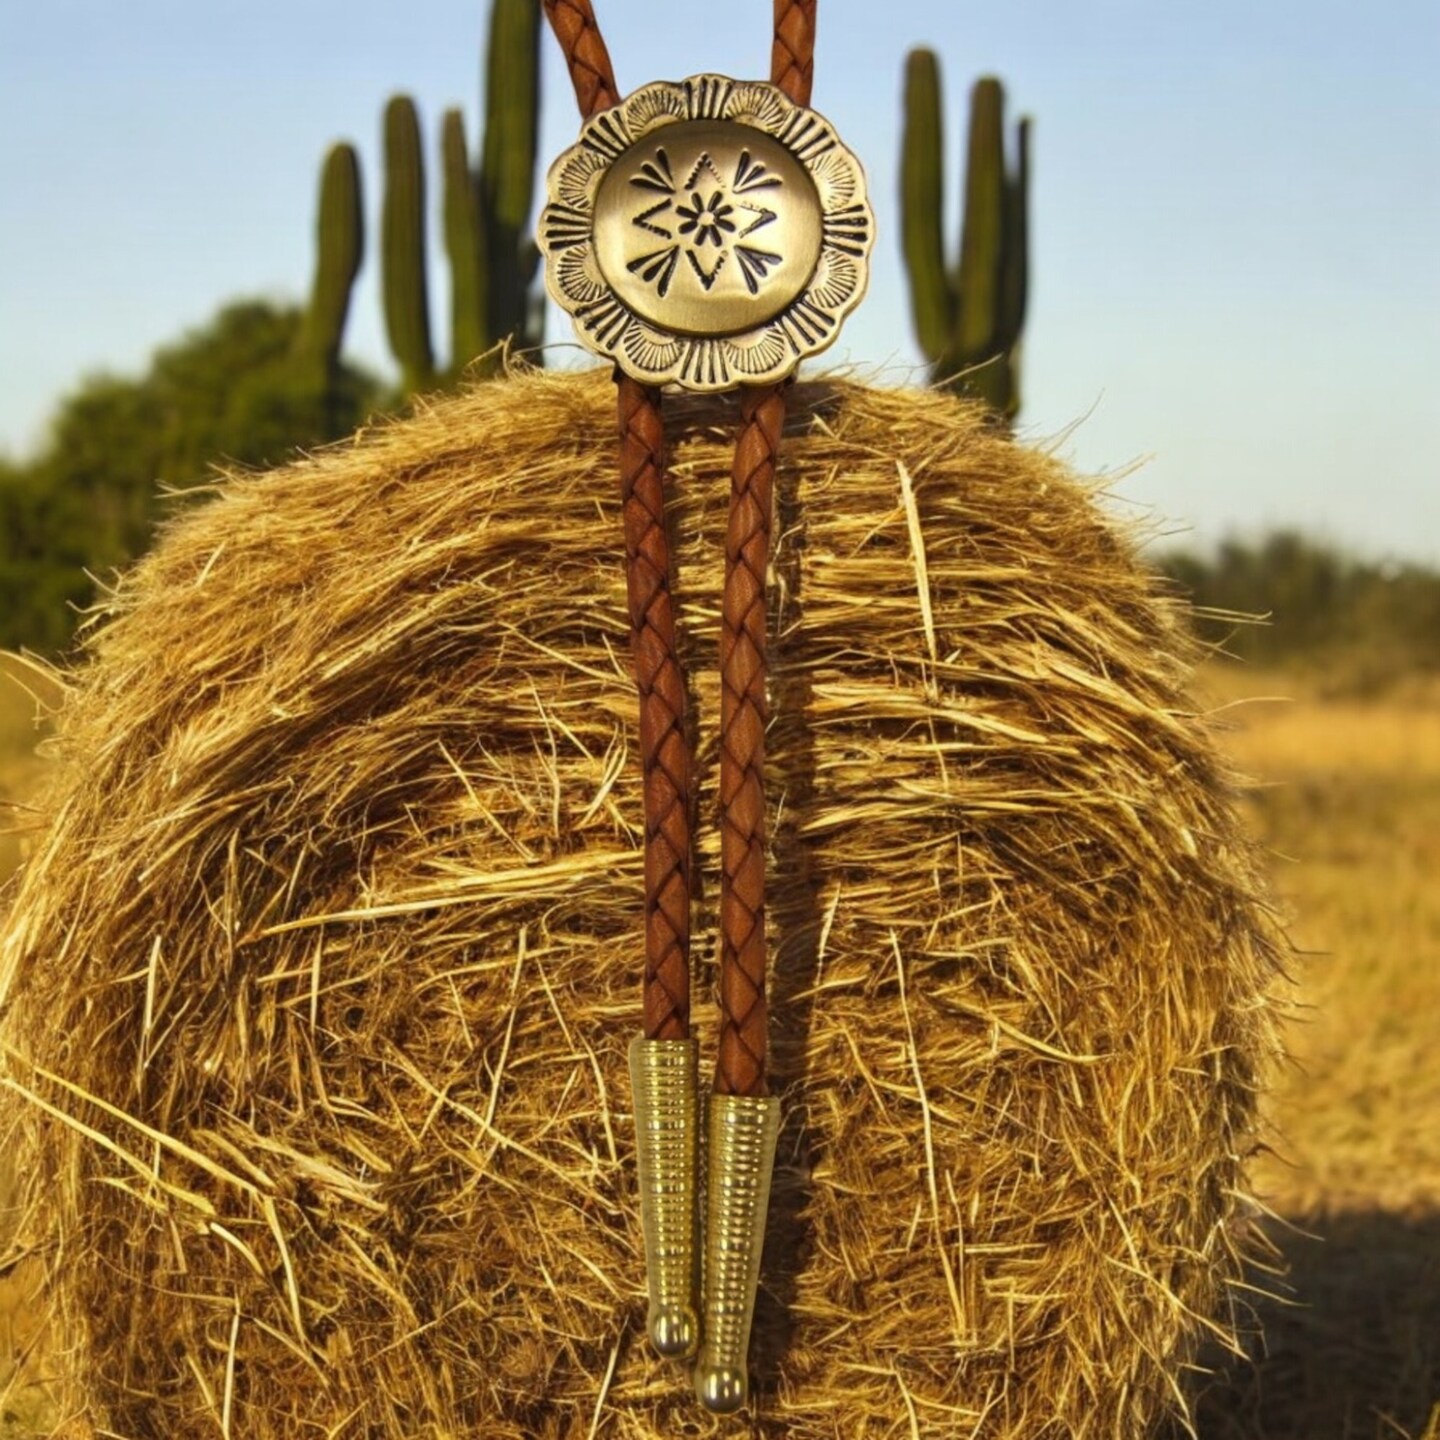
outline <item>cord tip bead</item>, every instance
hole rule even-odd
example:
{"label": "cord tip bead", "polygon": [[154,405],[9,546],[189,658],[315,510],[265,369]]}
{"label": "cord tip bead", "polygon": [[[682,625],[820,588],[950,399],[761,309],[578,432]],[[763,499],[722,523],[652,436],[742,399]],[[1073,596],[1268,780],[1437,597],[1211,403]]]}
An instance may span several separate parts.
{"label": "cord tip bead", "polygon": [[693,1356],[699,1346],[699,1320],[694,1306],[679,1304],[670,1304],[651,1309],[648,1319],[648,1330],[652,1346],[662,1358],[681,1360]]}
{"label": "cord tip bead", "polygon": [[697,1368],[695,1382],[697,1397],[705,1408],[714,1414],[733,1414],[743,1409],[748,1397],[748,1382],[745,1368],[725,1365],[708,1365]]}

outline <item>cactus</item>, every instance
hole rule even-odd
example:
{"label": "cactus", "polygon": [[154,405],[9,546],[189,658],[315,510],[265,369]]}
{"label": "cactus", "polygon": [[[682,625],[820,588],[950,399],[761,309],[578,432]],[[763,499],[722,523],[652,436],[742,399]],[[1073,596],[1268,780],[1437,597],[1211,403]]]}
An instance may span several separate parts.
{"label": "cactus", "polygon": [[470,167],[462,113],[457,108],[445,112],[442,128],[442,155],[444,190],[444,226],[446,247],[451,269],[451,309],[453,369],[459,369],[465,358],[474,357],[488,348],[489,331],[486,298],[485,229],[480,211],[480,194]]}
{"label": "cactus", "polygon": [[980,399],[1008,420],[1019,410],[1018,351],[1025,313],[1028,284],[1029,121],[1018,124],[1016,169],[1006,170],[1003,87],[993,76],[980,79],[972,89],[959,261],[947,266],[943,238],[942,111],[938,60],[932,51],[917,48],[906,58],[905,125],[901,162],[902,240],[917,338],[930,364],[932,382],[951,385]]}
{"label": "cactus", "polygon": [[384,124],[385,186],[382,219],[382,283],[384,318],[392,350],[401,366],[403,387],[409,392],[429,386],[435,375],[429,323],[425,246],[424,179],[419,122],[415,104],[407,96],[395,95],[386,106]]}
{"label": "cactus", "polygon": [[[538,128],[540,9],[532,0],[492,0],[486,58],[485,131],[479,170],[472,168],[461,112],[452,108],[443,115],[441,145],[445,244],[451,271],[451,355],[445,378],[455,379],[476,359],[511,337],[526,348],[539,345],[543,318],[543,290],[535,284],[540,253],[525,228],[533,204]],[[438,377],[430,333],[424,211],[425,181],[418,114],[411,98],[397,94],[387,105],[384,120],[385,181],[381,238],[382,288],[386,329],[406,393],[435,384]],[[337,357],[351,290],[359,260],[359,177],[353,149],[338,144],[327,158],[320,219],[322,254],[312,306],[315,316],[313,345]],[[341,263],[338,240],[325,239],[335,222],[327,217],[342,201],[327,197],[342,181],[329,173],[341,151],[347,154],[356,232],[352,263]]]}
{"label": "cactus", "polygon": [[317,260],[311,294],[299,347],[327,381],[335,374],[354,281],[363,259],[364,229],[359,162],[354,148],[344,142],[333,145],[323,164],[317,225]]}
{"label": "cactus", "polygon": [[524,232],[533,205],[538,138],[540,7],[534,0],[493,0],[486,60],[486,121],[479,186],[486,239],[488,339],[492,344],[507,336],[518,336],[522,344],[538,343],[539,333],[531,315],[530,292],[539,262],[539,250]]}

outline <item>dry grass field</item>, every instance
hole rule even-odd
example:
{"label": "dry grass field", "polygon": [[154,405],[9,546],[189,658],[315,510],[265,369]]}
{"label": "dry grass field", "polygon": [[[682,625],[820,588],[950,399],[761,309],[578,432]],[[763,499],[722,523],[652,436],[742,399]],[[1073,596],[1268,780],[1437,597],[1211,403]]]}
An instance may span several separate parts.
{"label": "dry grass field", "polygon": [[[50,1359],[42,1350],[44,1305],[38,1263],[33,1259],[16,1260],[11,1252],[12,1228],[9,1216],[13,1178],[8,1167],[0,1159],[0,1440],[14,1440],[48,1433],[50,1414],[45,1376]],[[42,696],[51,703],[57,697],[30,668],[0,656],[0,882],[10,875],[22,855],[23,833],[29,814],[24,805],[39,776],[43,762],[34,751],[43,738],[37,701]]]}
{"label": "dry grass field", "polygon": [[[1208,677],[1228,746],[1242,769],[1259,782],[1251,801],[1256,828],[1275,854],[1276,882],[1297,943],[1297,1003],[1289,1038],[1295,1061],[1273,1095],[1274,1153],[1265,1156],[1256,1177],[1259,1199],[1276,1214],[1270,1231],[1288,1266],[1288,1277],[1258,1277],[1281,1298],[1254,1298],[1255,1320],[1265,1326],[1252,1361],[1218,1362],[1198,1418],[1200,1440],[1440,1440],[1440,1020],[1440,687],[1415,685],[1370,702],[1320,700],[1315,686],[1227,669]],[[37,1343],[44,1302],[32,1263],[24,1262],[0,1276],[0,1440],[45,1433],[47,1356]],[[0,830],[10,833],[36,777],[34,703],[0,676],[0,799],[7,802]],[[15,866],[22,841],[0,833],[0,874]]]}
{"label": "dry grass field", "polygon": [[1265,1157],[1256,1177],[1260,1198],[1286,1222],[1271,1227],[1290,1267],[1283,1300],[1256,1303],[1266,1334],[1254,1365],[1237,1365],[1206,1397],[1199,1429],[1206,1440],[1440,1440],[1440,865],[1440,684],[1410,684],[1372,701],[1322,700],[1318,684],[1228,670],[1209,677],[1229,730],[1226,744],[1243,771],[1260,782],[1250,802],[1259,832],[1273,852],[1275,882],[1297,943],[1297,1007],[1288,1040],[1295,1062],[1274,1094],[1275,1153]]}

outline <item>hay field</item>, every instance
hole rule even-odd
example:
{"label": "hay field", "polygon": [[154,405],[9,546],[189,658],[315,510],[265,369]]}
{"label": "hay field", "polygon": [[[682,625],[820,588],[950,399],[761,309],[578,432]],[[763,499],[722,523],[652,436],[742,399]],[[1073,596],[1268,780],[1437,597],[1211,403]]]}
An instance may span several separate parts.
{"label": "hay field", "polygon": [[26,821],[25,801],[40,774],[43,761],[35,752],[42,739],[41,706],[56,703],[60,694],[41,671],[29,663],[0,653],[0,883],[9,876],[20,860],[23,829]]}
{"label": "hay field", "polygon": [[[1256,1177],[1263,1199],[1289,1223],[1273,1229],[1289,1260],[1292,1304],[1261,1303],[1267,1350],[1255,1368],[1239,1368],[1209,1395],[1202,1410],[1202,1440],[1440,1440],[1440,992],[1440,685],[1415,682],[1373,702],[1321,700],[1316,684],[1235,670],[1209,677],[1230,726],[1229,747],[1242,769],[1262,782],[1251,800],[1255,822],[1275,856],[1275,879],[1298,945],[1299,1007],[1288,1037],[1296,1065],[1273,1098],[1276,1148]],[[1285,697],[1235,704],[1242,696]]]}
{"label": "hay field", "polygon": [[[44,1378],[48,1358],[40,1351],[44,1298],[39,1292],[39,1267],[33,1260],[11,1264],[9,1215],[14,1177],[0,1156],[0,1440],[14,1440],[49,1433],[50,1408]],[[8,877],[20,859],[26,813],[24,805],[39,776],[43,762],[34,753],[43,733],[37,724],[37,703],[28,690],[38,690],[37,678],[27,667],[0,656],[0,881]]]}
{"label": "hay field", "polygon": [[[1440,703],[1440,687],[1415,686],[1373,703],[1322,701],[1304,683],[1228,669],[1207,677],[1239,765],[1262,782],[1253,799],[1254,821],[1276,854],[1277,882],[1303,953],[1296,965],[1300,1004],[1289,1038],[1297,1063],[1273,1099],[1277,1142],[1257,1178],[1262,1197],[1282,1219],[1272,1229],[1290,1264],[1290,1302],[1257,1301],[1267,1338],[1256,1365],[1237,1365],[1215,1381],[1201,1403],[1200,1440],[1440,1440],[1440,1047],[1435,1040],[1440,1004]],[[0,1276],[0,1440],[46,1433],[45,1372],[53,1360],[31,1346],[43,1307],[27,1265]],[[21,801],[35,780],[33,701],[0,678],[0,800]],[[2,835],[0,865],[8,872],[19,854],[14,836]],[[1285,701],[1236,703],[1255,695],[1286,696]]]}

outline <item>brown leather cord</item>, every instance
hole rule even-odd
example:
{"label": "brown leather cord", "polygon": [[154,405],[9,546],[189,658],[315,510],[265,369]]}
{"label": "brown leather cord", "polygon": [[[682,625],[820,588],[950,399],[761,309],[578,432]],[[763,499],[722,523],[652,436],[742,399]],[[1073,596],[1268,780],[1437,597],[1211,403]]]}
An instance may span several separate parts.
{"label": "brown leather cord", "polygon": [[618,103],[620,98],[608,50],[603,40],[589,0],[543,0],[544,12],[560,44],[576,93],[582,119],[588,119],[597,112]]}
{"label": "brown leather cord", "polygon": [[764,733],[766,721],[766,579],[775,466],[785,412],[784,385],[742,390],[740,402],[742,421],[733,462],[721,628],[721,734],[720,779],[722,959],[720,977],[721,1026],[714,1088],[721,1094],[759,1096],[765,1093],[767,1018],[766,998]]}
{"label": "brown leather cord", "polygon": [[[766,998],[764,733],[768,712],[766,693],[766,581],[775,467],[784,421],[787,384],[741,390],[741,424],[733,463],[721,629],[721,744],[720,767],[721,900],[720,1035],[714,1084],[718,1094],[764,1096],[768,1015]],[[771,81],[799,105],[808,105],[811,96],[817,0],[775,0]]]}
{"label": "brown leather cord", "polygon": [[808,106],[811,98],[817,0],[774,0],[774,37],[772,45],[771,81],[799,105]]}
{"label": "brown leather cord", "polygon": [[691,758],[685,728],[685,686],[678,657],[665,512],[662,421],[659,391],[617,374],[620,439],[620,485],[627,560],[627,584],[633,660],[639,697],[645,826],[645,916],[644,1033],[647,1039],[689,1039],[690,811]]}
{"label": "brown leather cord", "polygon": [[[784,421],[786,384],[742,390],[726,546],[720,657],[722,699],[720,772],[721,896],[720,1035],[714,1088],[724,1094],[759,1096],[765,1094],[766,1006],[764,731],[767,717],[765,588],[775,466]],[[645,1036],[652,1039],[689,1038],[690,790],[692,763],[685,731],[683,674],[678,659],[664,504],[663,428],[659,392],[617,373],[621,475],[633,657],[640,699],[642,764],[645,795]],[[584,119],[619,101],[610,60],[589,0],[543,0],[545,13],[560,42]],[[775,0],[771,80],[799,105],[808,105],[811,91],[817,0]]]}
{"label": "brown leather cord", "polygon": [[[626,570],[632,656],[639,695],[641,762],[644,785],[645,961],[642,991],[646,1039],[689,1039],[690,998],[689,936],[691,901],[691,757],[685,727],[685,688],[677,650],[669,545],[665,525],[664,442],[660,392],[617,373],[617,403],[620,443],[620,489],[626,548]],[[544,0],[545,13],[560,43],[584,119],[619,100],[611,61],[588,0]]]}

